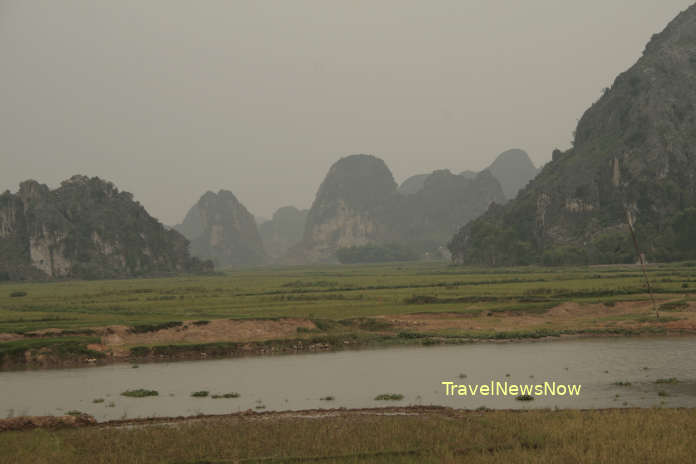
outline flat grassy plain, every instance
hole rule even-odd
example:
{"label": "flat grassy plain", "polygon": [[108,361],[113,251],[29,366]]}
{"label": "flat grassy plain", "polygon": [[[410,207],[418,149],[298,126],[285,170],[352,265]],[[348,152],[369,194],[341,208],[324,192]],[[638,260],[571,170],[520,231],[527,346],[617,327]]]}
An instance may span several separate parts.
{"label": "flat grassy plain", "polygon": [[408,343],[428,344],[585,334],[696,333],[694,291],[696,287],[696,262],[650,265],[649,275],[658,306],[663,308],[661,320],[656,318],[639,266],[468,268],[438,263],[406,263],[378,265],[305,267],[232,271],[212,275],[101,281],[69,281],[0,284],[0,363],[6,366],[55,364],[55,359],[113,359],[159,357],[191,351],[220,355],[236,355],[245,343],[247,351],[264,353],[299,349],[297,341],[322,349],[371,344]]}
{"label": "flat grassy plain", "polygon": [[369,462],[382,463],[522,463],[681,463],[692,462],[696,453],[696,410],[656,409],[529,411],[463,411],[441,408],[397,409],[322,412],[250,414],[192,419],[184,421],[161,420],[152,422],[113,424],[74,429],[49,430],[43,429],[0,433],[0,463],[63,463],[88,462],[97,464],[118,463],[226,463],[298,463],[302,462],[345,463]]}

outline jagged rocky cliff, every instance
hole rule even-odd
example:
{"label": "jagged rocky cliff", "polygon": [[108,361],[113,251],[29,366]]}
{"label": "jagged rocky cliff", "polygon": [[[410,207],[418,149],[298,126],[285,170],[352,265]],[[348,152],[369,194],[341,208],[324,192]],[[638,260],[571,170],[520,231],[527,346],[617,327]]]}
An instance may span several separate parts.
{"label": "jagged rocky cliff", "polygon": [[696,6],[692,6],[672,21],[662,33],[654,35],[638,62],[626,72],[617,77],[611,88],[583,115],[577,127],[573,148],[565,152],[554,151],[552,160],[515,200],[504,206],[494,206],[481,218],[467,225],[455,235],[449,246],[456,262],[497,265],[539,262],[550,264],[632,262],[636,257],[627,227],[627,216],[635,223],[640,245],[651,261],[696,258],[696,119]]}
{"label": "jagged rocky cliff", "polygon": [[444,171],[436,171],[425,180],[423,188],[413,194],[403,195],[399,193],[391,172],[382,160],[370,155],[352,155],[341,159],[333,165],[321,185],[309,213],[302,242],[291,250],[289,256],[293,262],[318,262],[334,260],[337,249],[379,243],[400,243],[420,253],[430,253],[442,246],[456,229],[483,212],[492,201],[503,202],[504,198],[500,185],[489,172],[481,173],[473,180]]}
{"label": "jagged rocky cliff", "polygon": [[204,259],[209,259],[213,261],[216,267],[234,267],[260,265],[266,261],[266,256],[254,217],[237,199],[233,193],[221,189],[217,194],[207,191],[194,206],[190,209],[182,223],[175,226],[176,230],[182,233],[191,243],[190,248],[192,255]]}
{"label": "jagged rocky cliff", "polygon": [[292,206],[287,206],[278,209],[273,215],[272,219],[262,222],[259,226],[259,231],[263,244],[264,248],[271,259],[278,259],[284,256],[290,248],[300,242],[303,236],[308,210],[300,210]]}
{"label": "jagged rocky cliff", "polygon": [[150,216],[140,204],[134,201],[130,192],[121,192],[112,184],[95,177],[74,176],[55,190],[31,180],[22,182],[16,194],[6,192],[0,196],[0,280],[55,278],[111,278],[179,272],[195,272],[212,269],[212,265],[191,258],[187,250],[188,241],[177,232],[168,230],[158,221]]}

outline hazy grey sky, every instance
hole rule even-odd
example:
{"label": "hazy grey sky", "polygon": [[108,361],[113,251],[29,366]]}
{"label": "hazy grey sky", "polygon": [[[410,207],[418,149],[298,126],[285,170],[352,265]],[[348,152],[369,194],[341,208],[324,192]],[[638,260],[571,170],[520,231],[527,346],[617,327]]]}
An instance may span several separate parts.
{"label": "hazy grey sky", "polygon": [[132,194],[154,215],[170,225],[176,223],[205,190],[230,189],[256,215],[269,216],[278,207],[289,204],[308,208],[326,171],[340,156],[368,152],[384,159],[399,182],[413,174],[446,168],[456,171],[484,168],[499,153],[514,146],[527,150],[536,164],[547,162],[554,147],[567,148],[579,116],[617,76],[638,59],[648,39],[694,0],[417,0],[279,0],[275,1],[73,0],[0,0],[0,189],[16,190],[19,182],[30,177],[53,186],[75,173],[104,177]]}

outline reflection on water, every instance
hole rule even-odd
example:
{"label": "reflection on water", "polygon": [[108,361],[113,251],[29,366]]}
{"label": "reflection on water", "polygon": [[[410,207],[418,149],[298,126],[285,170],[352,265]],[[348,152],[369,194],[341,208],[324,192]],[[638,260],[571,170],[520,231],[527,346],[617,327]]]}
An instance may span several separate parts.
{"label": "reflection on water", "polygon": [[[485,344],[421,348],[402,348],[361,351],[141,365],[136,369],[126,364],[91,368],[0,373],[0,415],[54,415],[76,410],[92,414],[99,420],[142,417],[230,413],[249,409],[266,410],[290,410],[345,407],[352,408],[391,405],[441,405],[459,408],[583,408],[677,406],[696,407],[696,338],[611,338],[556,342]],[[539,397],[529,402],[516,401],[514,397],[446,396],[442,380],[462,384],[488,384],[492,381],[526,384],[553,382],[582,385],[580,397]],[[134,388],[158,390],[159,397],[125,398],[119,393]],[[191,393],[203,390],[216,394],[239,392],[240,398],[219,399],[191,397]],[[384,393],[404,394],[404,400],[395,402],[377,402],[374,397]],[[655,383],[659,379],[677,379],[678,383]],[[320,400],[328,396],[334,401]]]}

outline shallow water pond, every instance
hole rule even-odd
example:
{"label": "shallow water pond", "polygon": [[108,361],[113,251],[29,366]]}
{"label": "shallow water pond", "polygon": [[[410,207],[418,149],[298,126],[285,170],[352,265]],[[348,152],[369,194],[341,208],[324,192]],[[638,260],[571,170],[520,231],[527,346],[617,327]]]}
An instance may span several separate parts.
{"label": "shallow water pond", "polygon": [[[598,338],[572,341],[478,344],[421,348],[402,348],[186,362],[142,364],[137,368],[124,364],[88,368],[0,373],[0,416],[39,415],[57,415],[72,411],[86,412],[101,420],[142,417],[229,413],[246,410],[292,410],[345,407],[352,408],[417,405],[440,405],[458,408],[543,408],[672,407],[696,407],[696,337],[671,338]],[[581,385],[580,396],[536,395],[534,401],[517,401],[514,395],[473,395],[468,386],[488,385],[492,382],[511,385],[553,385]],[[139,388],[158,391],[158,396],[135,398],[122,396],[121,392]],[[467,385],[467,396],[448,396],[443,382]],[[404,395],[400,401],[376,401],[375,397],[387,393]],[[239,393],[240,397],[213,399],[213,394]],[[208,391],[210,395],[194,397],[193,392]]]}

